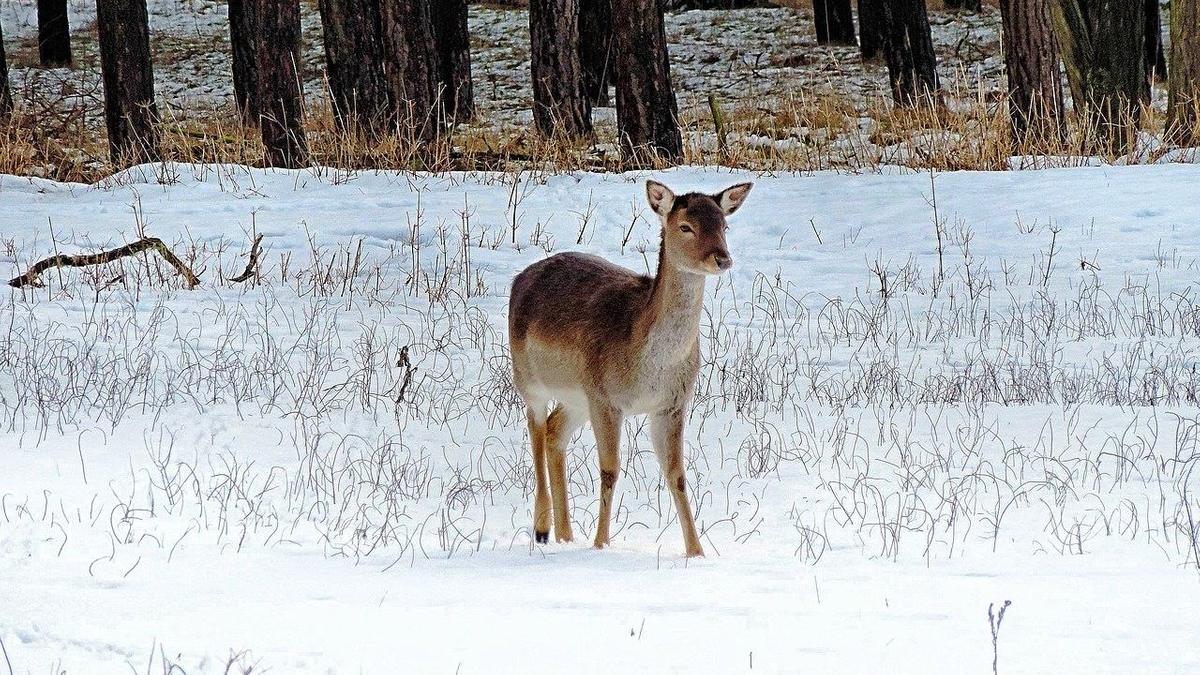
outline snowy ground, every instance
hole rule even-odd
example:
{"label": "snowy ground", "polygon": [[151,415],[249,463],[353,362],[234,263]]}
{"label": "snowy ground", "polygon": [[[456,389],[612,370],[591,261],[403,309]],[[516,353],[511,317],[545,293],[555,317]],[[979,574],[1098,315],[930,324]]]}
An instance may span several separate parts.
{"label": "snowy ground", "polygon": [[[991,672],[994,652],[987,607],[1012,600],[998,637],[998,672],[1187,673],[1200,669],[1196,629],[1200,435],[1197,166],[1164,165],[986,173],[762,176],[728,234],[737,267],[708,288],[701,335],[704,363],[687,438],[690,487],[708,558],[688,560],[641,421],[627,421],[612,549],[596,552],[586,545],[595,523],[597,472],[590,430],[571,444],[572,517],[580,543],[536,546],[531,540],[531,474],[521,410],[509,380],[505,335],[507,285],[515,271],[553,251],[588,249],[640,271],[653,268],[657,237],[638,175],[397,175],[176,166],[135,169],[96,187],[0,176],[0,272],[15,276],[40,256],[113,246],[145,234],[162,237],[201,273],[202,286],[186,291],[168,268],[150,259],[44,275],[46,288],[0,293],[0,638],[14,673],[253,672]],[[655,175],[676,188],[714,190],[748,176],[691,167]],[[265,234],[260,279],[233,285],[254,232]]]}

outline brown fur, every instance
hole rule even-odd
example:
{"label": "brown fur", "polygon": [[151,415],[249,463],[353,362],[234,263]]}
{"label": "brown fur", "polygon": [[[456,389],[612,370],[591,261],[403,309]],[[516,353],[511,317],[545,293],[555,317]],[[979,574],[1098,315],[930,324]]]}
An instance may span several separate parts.
{"label": "brown fur", "polygon": [[[736,185],[716,195],[693,193],[677,197],[664,186],[649,180],[647,194],[664,227],[656,276],[642,276],[595,256],[563,252],[532,265],[515,277],[509,304],[509,330],[515,385],[526,402],[535,474],[535,533],[538,541],[548,541],[551,498],[556,541],[573,540],[565,484],[565,448],[570,436],[589,419],[596,436],[601,472],[601,506],[595,546],[607,546],[612,495],[620,470],[620,427],[624,415],[647,414],[651,417],[651,434],[667,483],[676,503],[688,555],[703,555],[685,490],[682,444],[683,426],[699,367],[698,332],[705,276],[724,272],[732,263],[725,243],[726,215],[735,212],[747,195],[751,184]],[[555,409],[547,416],[547,403],[555,401]]]}

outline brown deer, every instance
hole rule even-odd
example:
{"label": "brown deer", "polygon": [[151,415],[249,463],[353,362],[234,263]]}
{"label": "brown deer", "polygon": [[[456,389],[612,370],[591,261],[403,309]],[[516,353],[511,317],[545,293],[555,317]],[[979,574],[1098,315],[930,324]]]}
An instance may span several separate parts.
{"label": "brown deer", "polygon": [[[625,415],[649,414],[652,442],[677,509],[688,556],[703,555],[686,490],[683,461],[683,427],[699,369],[699,325],[706,275],[719,275],[733,266],[726,244],[726,217],[741,207],[753,184],[739,183],[715,195],[693,193],[677,196],[662,183],[646,181],[647,197],[663,228],[656,276],[640,275],[595,256],[564,252],[533,264],[514,278],[509,307],[509,334],[515,385],[526,403],[535,477],[534,528],[537,543],[548,542],[552,511],[556,542],[573,540],[566,483],[566,443],[590,419],[600,455],[600,514],[594,544],[599,549],[609,544],[609,523],[613,492],[620,470],[620,431]],[[557,403],[547,415],[548,402]]]}

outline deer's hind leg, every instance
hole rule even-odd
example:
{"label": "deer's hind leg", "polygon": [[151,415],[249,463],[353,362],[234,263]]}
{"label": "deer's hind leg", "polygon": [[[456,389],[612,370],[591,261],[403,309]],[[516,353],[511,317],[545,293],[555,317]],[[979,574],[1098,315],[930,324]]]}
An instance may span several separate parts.
{"label": "deer's hind leg", "polygon": [[583,424],[587,418],[587,413],[558,404],[548,418],[546,429],[546,450],[553,504],[555,538],[557,542],[569,542],[573,540],[573,533],[570,519],[568,495],[566,481],[566,446],[572,436]]}
{"label": "deer's hind leg", "polygon": [[531,446],[535,481],[534,520],[535,542],[540,543],[547,543],[549,538],[550,516],[550,497],[548,488],[547,473],[546,443],[547,419],[544,401],[527,404],[527,420]]}

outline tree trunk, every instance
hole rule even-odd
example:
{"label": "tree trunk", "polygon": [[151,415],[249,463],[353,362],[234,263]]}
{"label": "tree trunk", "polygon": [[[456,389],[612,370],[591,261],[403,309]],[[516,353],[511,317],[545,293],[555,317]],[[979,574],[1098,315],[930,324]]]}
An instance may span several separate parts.
{"label": "tree trunk", "polygon": [[854,22],[850,0],[813,0],[815,25],[818,44],[855,45],[855,33]]}
{"label": "tree trunk", "polygon": [[299,0],[253,0],[257,31],[257,42],[254,47],[257,70],[261,133],[265,152],[264,161],[268,167],[300,168],[307,163],[308,155],[303,122],[303,109],[300,66],[300,13]]}
{"label": "tree trunk", "polygon": [[869,61],[877,58],[883,42],[884,21],[883,4],[889,0],[859,0],[858,4],[859,12],[859,30],[860,50],[863,59]]}
{"label": "tree trunk", "polygon": [[6,57],[3,42],[3,33],[2,26],[0,26],[0,124],[7,123],[13,110],[13,102],[10,85]]}
{"label": "tree trunk", "polygon": [[1064,137],[1063,94],[1057,50],[1045,0],[1001,0],[1002,38],[1009,89],[1009,117],[1014,140],[1019,146],[1031,133],[1035,140],[1056,142]]}
{"label": "tree trunk", "polygon": [[958,10],[976,12],[981,12],[982,4],[981,0],[945,0],[945,8],[951,10]]}
{"label": "tree trunk", "polygon": [[320,0],[319,7],[322,21],[327,75],[335,120],[339,130],[344,133],[360,133],[375,139],[393,129],[396,121],[384,72],[384,50],[381,32],[380,0]]}
{"label": "tree trunk", "polygon": [[474,113],[467,0],[432,0],[432,24],[438,64],[438,75],[443,113],[447,120],[466,122],[471,119]]}
{"label": "tree trunk", "polygon": [[[1167,66],[1162,37],[1161,8],[1158,0],[1145,0],[1145,63],[1148,85],[1156,81],[1165,81],[1167,77]],[[1147,87],[1145,100],[1149,101],[1149,88]],[[1192,39],[1198,39],[1200,36],[1192,36]]]}
{"label": "tree trunk", "polygon": [[248,124],[258,125],[261,109],[258,100],[258,84],[255,46],[257,38],[254,18],[255,0],[229,0],[228,11],[229,18],[235,103],[242,118]]}
{"label": "tree trunk", "polygon": [[401,134],[414,140],[430,140],[438,136],[441,130],[436,57],[429,0],[382,0],[381,22],[384,51],[384,72]]}
{"label": "tree trunk", "polygon": [[145,0],[97,0],[97,22],[102,76],[104,87],[106,125],[112,162],[119,167],[141,162],[153,162],[159,159],[158,117],[154,94],[153,72],[149,44],[148,20]]}
{"label": "tree trunk", "polygon": [[63,67],[72,65],[72,53],[66,0],[37,0],[39,58],[43,67]]}
{"label": "tree trunk", "polygon": [[533,115],[536,127],[544,135],[584,136],[592,132],[590,102],[584,87],[583,72],[580,61],[579,18],[579,0],[531,0],[529,10],[531,46],[531,65],[533,89]]}
{"label": "tree trunk", "polygon": [[936,71],[936,59],[932,43],[931,30],[926,11],[925,0],[888,0],[883,3],[882,13],[884,32],[882,46],[889,73],[889,78],[894,100],[899,106],[929,105],[936,101],[938,88],[938,79]]}
{"label": "tree trunk", "polygon": [[1052,22],[1076,108],[1085,122],[1088,134],[1085,144],[1087,150],[1093,152],[1122,151],[1130,147],[1139,124],[1141,111],[1140,98],[1147,79],[1144,63],[1145,48],[1144,3],[1123,0],[1050,0]]}
{"label": "tree trunk", "polygon": [[1172,0],[1170,15],[1171,47],[1171,76],[1168,82],[1169,91],[1167,136],[1172,142],[1182,145],[1200,145],[1200,38],[1200,0]]}
{"label": "tree trunk", "polygon": [[580,38],[580,59],[584,77],[585,91],[592,106],[605,107],[610,105],[608,88],[611,81],[611,66],[613,62],[612,47],[612,0],[580,0],[579,34]]}
{"label": "tree trunk", "polygon": [[613,0],[614,76],[619,137],[626,160],[633,164],[652,164],[655,160],[678,161],[683,155],[682,139],[678,121],[677,105],[671,82],[664,18],[659,0]]}

